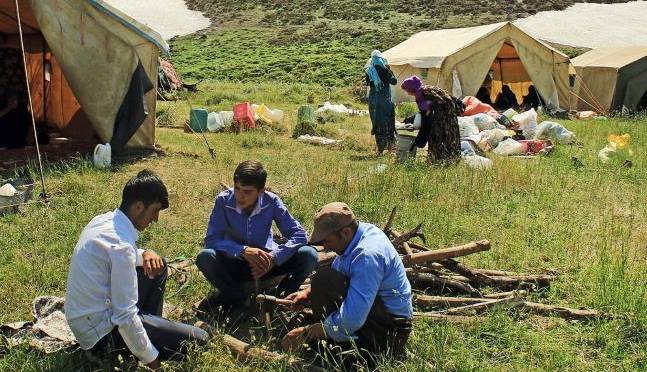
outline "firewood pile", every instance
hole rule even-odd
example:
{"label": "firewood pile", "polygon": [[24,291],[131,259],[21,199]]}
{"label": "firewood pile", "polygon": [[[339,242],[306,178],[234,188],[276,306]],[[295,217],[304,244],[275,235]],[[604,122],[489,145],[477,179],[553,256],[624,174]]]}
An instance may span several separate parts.
{"label": "firewood pile", "polygon": [[[383,230],[399,253],[405,267],[413,291],[414,319],[424,319],[455,323],[467,323],[479,320],[479,316],[494,309],[502,309],[543,316],[552,316],[574,321],[585,321],[611,318],[610,314],[588,309],[563,307],[528,301],[527,297],[531,294],[547,290],[557,277],[557,273],[539,274],[529,274],[498,270],[474,268],[460,262],[457,258],[488,251],[492,248],[489,240],[481,240],[446,248],[432,249],[427,246],[421,223],[409,231],[399,231],[393,228],[397,208],[393,208]],[[285,356],[254,348],[228,335],[224,335],[231,350],[241,357],[247,357],[276,360]],[[256,294],[257,303],[270,302],[276,304],[278,311],[289,308],[289,301],[262,294]],[[195,268],[191,262],[181,262],[170,265],[172,277],[177,272],[181,282],[185,277],[182,273]],[[330,265],[336,256],[334,252],[325,252],[319,246],[319,265]],[[260,314],[259,321],[264,321],[270,333],[272,327],[269,313]],[[289,361],[291,365],[303,363],[297,359]],[[309,287],[309,278],[300,288]]]}

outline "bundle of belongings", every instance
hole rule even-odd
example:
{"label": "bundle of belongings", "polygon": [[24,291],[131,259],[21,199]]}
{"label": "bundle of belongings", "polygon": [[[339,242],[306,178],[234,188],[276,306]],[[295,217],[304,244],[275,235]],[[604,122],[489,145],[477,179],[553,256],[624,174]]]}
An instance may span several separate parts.
{"label": "bundle of belongings", "polygon": [[0,326],[0,334],[6,341],[11,346],[27,343],[33,348],[48,354],[57,352],[71,347],[77,345],[77,341],[71,331],[65,318],[64,309],[64,299],[52,296],[41,296],[34,299],[32,306],[32,314],[35,320],[18,322],[5,324]]}
{"label": "bundle of belongings", "polygon": [[520,113],[510,109],[502,113],[498,112],[491,106],[482,102],[475,97],[467,96],[463,100],[465,110],[462,116],[458,118],[460,136],[462,140],[468,140],[481,150],[486,152],[490,151],[499,155],[535,155],[542,154],[552,151],[553,143],[570,144],[575,140],[575,134],[556,122],[547,121],[537,124],[537,112],[533,109]]}

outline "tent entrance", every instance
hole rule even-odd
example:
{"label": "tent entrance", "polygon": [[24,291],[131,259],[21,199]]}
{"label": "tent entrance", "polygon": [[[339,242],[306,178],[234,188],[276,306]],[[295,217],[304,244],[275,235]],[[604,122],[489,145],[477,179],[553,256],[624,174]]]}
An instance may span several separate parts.
{"label": "tent entrance", "polygon": [[[70,87],[57,60],[49,48],[33,17],[30,7],[23,3],[21,7],[22,28],[24,33],[25,57],[34,117],[36,122],[41,154],[48,160],[64,159],[73,153],[88,153],[98,141],[96,132],[82,109]],[[18,106],[8,114],[0,117],[0,171],[22,165],[37,157],[25,80],[25,72],[16,17],[0,17],[0,114],[10,106],[8,101],[18,97]],[[12,14],[10,4],[1,3],[0,14]],[[12,141],[2,140],[14,136]]]}
{"label": "tent entrance", "polygon": [[508,85],[511,89],[515,96],[517,105],[521,105],[525,96],[529,95],[529,88],[533,83],[514,46],[506,40],[503,44],[492,63],[490,70],[483,83],[482,86],[488,89],[491,102],[496,102],[497,98],[502,91],[504,85]]}

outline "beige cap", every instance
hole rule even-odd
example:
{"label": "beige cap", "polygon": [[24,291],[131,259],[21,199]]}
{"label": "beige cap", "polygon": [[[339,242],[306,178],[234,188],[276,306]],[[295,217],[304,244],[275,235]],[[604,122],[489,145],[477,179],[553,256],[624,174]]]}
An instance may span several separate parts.
{"label": "beige cap", "polygon": [[315,214],[314,221],[314,229],[308,241],[313,244],[321,242],[330,234],[350,225],[355,220],[355,216],[353,212],[347,204],[342,202],[333,202],[324,206]]}

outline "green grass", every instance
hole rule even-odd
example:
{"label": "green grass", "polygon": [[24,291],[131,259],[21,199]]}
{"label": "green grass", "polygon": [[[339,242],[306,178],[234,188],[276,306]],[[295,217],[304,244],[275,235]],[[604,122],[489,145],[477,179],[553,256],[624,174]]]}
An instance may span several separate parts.
{"label": "green grass", "polygon": [[[30,319],[29,308],[32,299],[41,294],[64,295],[69,260],[80,231],[94,215],[116,208],[124,182],[139,170],[149,167],[159,173],[169,188],[171,207],[161,215],[160,221],[142,234],[141,245],[155,249],[168,258],[197,255],[220,180],[230,184],[235,164],[246,159],[259,159],[269,171],[268,185],[281,196],[296,218],[311,230],[313,213],[323,204],[337,199],[349,203],[360,219],[383,225],[392,206],[399,206],[396,228],[404,229],[422,222],[430,247],[441,247],[487,237],[492,243],[492,250],[462,260],[474,266],[536,273],[557,268],[562,274],[549,291],[533,299],[559,305],[591,307],[618,315],[615,320],[581,324],[558,319],[496,312],[487,315],[484,322],[466,326],[417,321],[408,348],[412,355],[403,363],[385,363],[379,370],[392,371],[562,370],[570,371],[647,369],[647,282],[647,255],[644,248],[647,243],[647,195],[644,191],[647,165],[645,120],[558,121],[577,134],[582,146],[559,146],[551,156],[528,160],[493,157],[494,165],[490,171],[473,171],[461,164],[447,168],[428,167],[422,155],[414,163],[396,164],[391,156],[373,157],[374,146],[367,117],[352,117],[342,122],[326,124],[348,145],[333,149],[301,144],[290,138],[298,105],[312,93],[319,104],[331,94],[336,102],[352,101],[346,89],[328,91],[314,86],[294,85],[215,83],[202,85],[200,94],[191,97],[194,105],[224,110],[241,98],[286,110],[285,131],[263,128],[257,132],[209,134],[205,135],[219,155],[212,161],[201,136],[187,134],[178,129],[157,128],[157,142],[168,156],[123,165],[111,170],[98,170],[82,159],[46,168],[46,181],[53,199],[50,208],[32,205],[22,213],[0,218],[0,323]],[[80,354],[42,355],[0,345],[0,371],[87,370],[91,367]],[[192,351],[187,362],[169,364],[170,370],[283,370],[282,365],[237,361],[217,342],[206,348]],[[634,168],[626,169],[597,162],[597,153],[610,133],[631,133]],[[199,274],[170,302],[187,307],[210,292],[206,282]],[[169,115],[168,124],[179,126],[189,113],[186,102],[160,103],[159,111]],[[586,166],[572,168],[570,158],[576,155]],[[167,293],[177,291],[177,284],[171,279]],[[378,163],[387,165],[385,172],[376,171]],[[260,339],[255,344],[276,346]]]}

